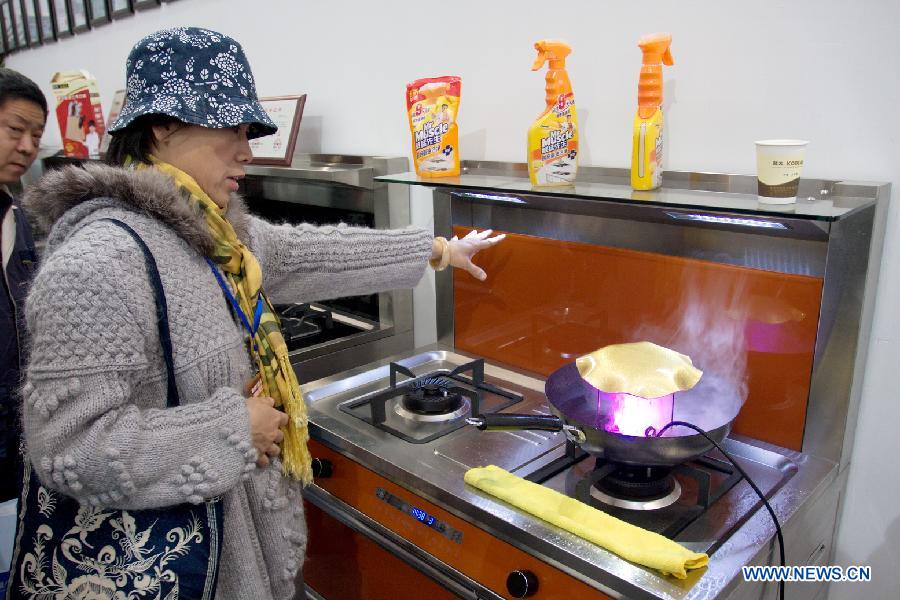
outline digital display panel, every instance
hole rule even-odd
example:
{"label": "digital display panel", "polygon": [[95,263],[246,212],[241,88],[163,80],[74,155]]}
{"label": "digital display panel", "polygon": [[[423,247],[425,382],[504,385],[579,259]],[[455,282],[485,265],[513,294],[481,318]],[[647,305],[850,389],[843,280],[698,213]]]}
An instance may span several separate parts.
{"label": "digital display panel", "polygon": [[415,518],[419,521],[429,526],[433,525],[436,519],[435,517],[429,514],[423,510],[416,507],[410,507],[409,514]]}
{"label": "digital display panel", "polygon": [[411,505],[380,487],[376,489],[376,496],[381,500],[400,511],[408,515],[428,527],[456,543],[461,543],[463,535],[461,531],[457,530],[436,518],[435,516],[420,508]]}

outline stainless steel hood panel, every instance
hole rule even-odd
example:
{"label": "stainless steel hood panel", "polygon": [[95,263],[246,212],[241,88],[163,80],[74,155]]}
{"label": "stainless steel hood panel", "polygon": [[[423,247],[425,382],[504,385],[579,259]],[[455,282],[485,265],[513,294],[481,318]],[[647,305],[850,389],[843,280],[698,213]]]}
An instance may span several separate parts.
{"label": "stainless steel hood panel", "polygon": [[258,165],[245,167],[246,174],[250,176],[261,176],[294,179],[319,181],[349,185],[356,187],[372,188],[374,174],[371,168],[360,166],[351,166],[311,165],[299,168],[291,167],[267,166]]}
{"label": "stainless steel hood panel", "polygon": [[328,182],[370,189],[384,184],[376,182],[374,178],[378,175],[395,172],[399,169],[405,169],[408,165],[406,158],[395,158],[345,155],[295,154],[291,166],[274,166],[250,165],[246,167],[246,175]]}
{"label": "stainless steel hood panel", "polygon": [[[387,386],[389,360],[385,360],[303,386],[310,409],[310,432],[313,437],[424,498],[444,506],[459,517],[532,554],[613,597],[668,599],[675,600],[725,597],[741,580],[741,567],[768,555],[775,529],[766,511],[758,510],[711,556],[709,568],[692,573],[685,582],[670,578],[623,560],[599,547],[522,512],[466,485],[462,477],[469,467],[497,464],[522,476],[563,453],[565,439],[561,434],[526,432],[484,433],[473,430],[460,430],[429,443],[413,446],[338,409],[341,403]],[[770,501],[784,524],[804,505],[822,494],[836,477],[836,466],[828,461],[771,447],[755,441],[727,439],[727,450],[744,460],[791,474]],[[547,410],[541,378],[486,363],[485,375],[488,382],[525,394],[525,401],[508,409],[520,412]],[[473,358],[439,346],[431,346],[398,361],[418,374],[458,366]],[[684,533],[691,538],[686,545],[707,548],[721,525],[713,510],[708,521],[704,516]],[[734,488],[739,494],[733,504],[755,503],[755,495],[743,481]],[[516,436],[515,443],[500,440],[505,436]]]}

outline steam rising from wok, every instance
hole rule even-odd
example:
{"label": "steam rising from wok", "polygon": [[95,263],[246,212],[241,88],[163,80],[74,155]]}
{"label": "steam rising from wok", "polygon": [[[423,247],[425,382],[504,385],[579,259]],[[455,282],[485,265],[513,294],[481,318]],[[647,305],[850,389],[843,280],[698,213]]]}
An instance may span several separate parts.
{"label": "steam rising from wok", "polygon": [[[687,285],[685,293],[671,316],[671,320],[665,327],[640,327],[633,335],[633,340],[648,340],[692,357],[693,364],[704,372],[699,382],[693,389],[676,394],[674,419],[692,423],[707,431],[718,428],[736,417],[747,396],[748,388],[746,378],[747,354],[743,321],[727,318],[728,311],[742,312],[746,298],[746,280],[742,278],[736,282],[723,280],[721,284],[713,286],[706,281],[704,286]],[[665,432],[664,437],[694,435],[694,431],[681,427],[675,427]],[[703,297],[699,297],[697,289],[704,289]],[[694,403],[693,398],[704,399]]]}

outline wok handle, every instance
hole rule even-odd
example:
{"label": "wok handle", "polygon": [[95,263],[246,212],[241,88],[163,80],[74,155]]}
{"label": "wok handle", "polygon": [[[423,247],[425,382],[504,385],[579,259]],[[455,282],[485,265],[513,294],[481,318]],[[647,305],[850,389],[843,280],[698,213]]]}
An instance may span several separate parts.
{"label": "wok handle", "polygon": [[564,423],[559,417],[548,415],[518,414],[510,413],[493,413],[479,415],[466,419],[467,423],[476,427],[480,430],[540,430],[557,432],[564,430]]}

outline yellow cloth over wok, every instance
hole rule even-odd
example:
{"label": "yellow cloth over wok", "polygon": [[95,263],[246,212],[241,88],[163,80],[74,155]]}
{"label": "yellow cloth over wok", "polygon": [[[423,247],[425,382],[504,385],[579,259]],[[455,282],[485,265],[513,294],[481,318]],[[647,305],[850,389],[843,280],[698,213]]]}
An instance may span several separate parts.
{"label": "yellow cloth over wok", "polygon": [[588,505],[548,488],[514,475],[494,465],[473,469],[466,472],[464,478],[467,483],[520,509],[602,547],[632,562],[656,569],[667,575],[682,579],[687,578],[687,570],[705,567],[708,563],[708,555],[690,551],[679,544],[660,535],[622,521]]}
{"label": "yellow cloth over wok", "polygon": [[594,387],[607,393],[624,393],[645,398],[655,398],[690,389],[697,384],[703,373],[694,367],[690,358],[675,351],[650,342],[641,342],[610,345],[578,358],[576,364],[582,378]]}

